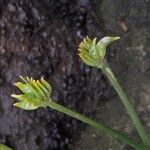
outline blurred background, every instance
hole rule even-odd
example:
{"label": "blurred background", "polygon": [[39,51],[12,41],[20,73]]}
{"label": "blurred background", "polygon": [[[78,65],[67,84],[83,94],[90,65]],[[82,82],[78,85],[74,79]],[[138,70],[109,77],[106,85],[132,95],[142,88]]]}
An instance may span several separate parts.
{"label": "blurred background", "polygon": [[119,35],[122,39],[109,46],[107,53],[107,59],[113,71],[117,76],[121,84],[134,105],[147,131],[150,132],[150,38],[150,0],[128,0],[124,1],[120,0],[42,0],[0,0],[0,143],[3,143],[11,147],[15,150],[116,150],[125,149],[130,150],[131,148],[126,146],[119,142],[107,137],[94,129],[78,121],[53,110],[41,108],[34,111],[26,111],[13,107],[14,100],[10,96],[11,93],[15,93],[16,89],[12,84],[19,80],[19,75],[33,77],[37,79],[43,76],[53,87],[53,99],[61,104],[73,109],[109,126],[127,133],[139,142],[139,138],[117,95],[107,80],[102,74],[100,70],[86,66],[80,59],[78,55],[78,46],[81,40],[87,35],[92,38],[96,37],[99,39],[106,35],[113,36]]}

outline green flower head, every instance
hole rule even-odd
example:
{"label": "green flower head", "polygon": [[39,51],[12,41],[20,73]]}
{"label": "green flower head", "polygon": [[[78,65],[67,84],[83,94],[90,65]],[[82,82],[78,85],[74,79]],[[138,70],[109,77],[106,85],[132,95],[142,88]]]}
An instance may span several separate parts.
{"label": "green flower head", "polygon": [[52,92],[52,89],[49,83],[42,78],[39,80],[35,80],[32,78],[28,78],[30,77],[23,78],[24,77],[20,76],[23,82],[18,82],[14,84],[16,86],[24,93],[19,95],[13,94],[10,96],[19,100],[20,101],[16,103],[13,105],[23,109],[28,110],[33,110],[38,108],[39,107],[46,107],[50,99],[50,96]]}
{"label": "green flower head", "polygon": [[100,40],[97,42],[96,43],[97,39],[95,37],[93,40],[88,37],[86,37],[86,39],[85,37],[81,43],[80,43],[79,47],[78,51],[79,49],[79,55],[83,61],[85,63],[90,66],[102,66],[104,58],[106,54],[106,47],[112,42],[116,40],[120,39],[120,37],[105,37]]}

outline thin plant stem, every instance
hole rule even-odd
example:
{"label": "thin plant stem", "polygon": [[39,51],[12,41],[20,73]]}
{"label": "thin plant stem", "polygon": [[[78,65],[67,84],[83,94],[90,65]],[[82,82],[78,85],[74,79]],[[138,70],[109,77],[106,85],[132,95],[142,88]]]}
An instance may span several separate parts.
{"label": "thin plant stem", "polygon": [[95,121],[85,116],[80,114],[80,113],[74,111],[59,104],[53,101],[50,101],[48,105],[51,108],[67,115],[83,122],[90,125],[91,126],[106,134],[111,137],[113,137],[119,140],[124,142],[124,143],[129,145],[133,147],[137,150],[142,150],[143,148],[144,147],[139,144],[135,142],[130,138],[126,135],[119,132],[106,126]]}
{"label": "thin plant stem", "polygon": [[111,70],[108,64],[106,62],[102,68],[99,67],[109,80],[118,94],[128,113],[131,118],[133,123],[137,130],[144,144],[145,145],[146,145],[150,146],[150,139],[148,135],[146,133],[143,126],[142,125],[137,115],[137,114],[134,109],[131,103],[128,99],[122,88],[118,82],[115,76]]}

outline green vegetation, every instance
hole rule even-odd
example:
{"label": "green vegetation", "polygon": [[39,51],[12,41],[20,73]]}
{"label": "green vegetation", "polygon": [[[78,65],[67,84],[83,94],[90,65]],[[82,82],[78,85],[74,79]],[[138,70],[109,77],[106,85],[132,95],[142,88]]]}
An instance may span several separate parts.
{"label": "green vegetation", "polygon": [[107,46],[112,42],[119,39],[119,37],[106,37],[102,38],[99,42],[96,42],[96,38],[93,40],[87,37],[81,43],[79,47],[79,55],[81,58],[87,65],[101,69],[113,86],[118,94],[128,113],[131,118],[133,123],[137,130],[142,140],[141,144],[136,143],[136,142],[123,133],[122,133],[95,121],[81,114],[63,106],[55,102],[51,97],[52,89],[49,83],[42,78],[39,80],[35,80],[32,78],[27,77],[25,78],[21,77],[21,78],[23,82],[18,82],[14,84],[24,93],[22,94],[17,95],[15,94],[10,95],[20,101],[14,104],[14,105],[22,109],[28,110],[32,110],[36,109],[40,107],[49,107],[54,109],[60,112],[77,119],[83,122],[88,124],[97,129],[108,135],[120,140],[125,143],[133,147],[138,150],[146,150],[150,149],[150,141],[149,137],[146,133],[136,113],[126,95],[116,79],[115,75],[113,73],[110,68],[105,59],[106,51]]}
{"label": "green vegetation", "polygon": [[14,150],[9,147],[1,143],[0,144],[0,150]]}

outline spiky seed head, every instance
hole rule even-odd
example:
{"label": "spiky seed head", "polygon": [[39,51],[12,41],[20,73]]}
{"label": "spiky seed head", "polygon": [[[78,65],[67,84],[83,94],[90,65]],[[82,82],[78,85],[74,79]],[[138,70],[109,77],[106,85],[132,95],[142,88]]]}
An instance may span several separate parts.
{"label": "spiky seed head", "polygon": [[35,80],[32,78],[27,77],[25,78],[21,76],[20,77],[23,82],[18,82],[14,84],[16,86],[21,90],[23,94],[18,95],[14,94],[13,94],[10,96],[19,100],[20,101],[16,103],[13,105],[23,109],[28,110],[33,110],[38,108],[39,107],[46,107],[48,103],[50,100],[50,96],[52,92],[52,89],[50,85],[43,77],[39,80]]}
{"label": "spiky seed head", "polygon": [[105,57],[106,53],[106,47],[112,42],[116,40],[120,39],[120,37],[105,37],[100,40],[99,39],[98,43],[96,38],[92,39],[94,40],[90,39],[87,35],[87,37],[83,39],[83,40],[79,45],[79,55],[85,64],[86,63],[88,65],[93,67],[94,66],[101,66],[103,65],[103,61]]}

